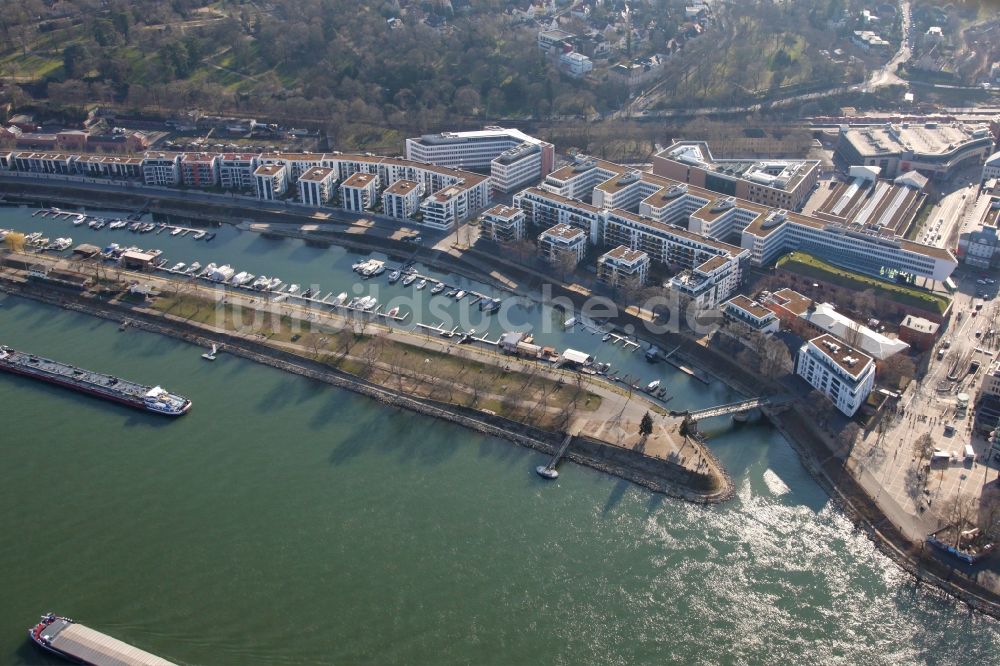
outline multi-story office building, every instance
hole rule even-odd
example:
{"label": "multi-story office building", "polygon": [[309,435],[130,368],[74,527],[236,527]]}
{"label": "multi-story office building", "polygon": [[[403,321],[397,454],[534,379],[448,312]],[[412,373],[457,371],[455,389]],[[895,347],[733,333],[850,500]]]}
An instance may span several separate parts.
{"label": "multi-story office building", "polygon": [[317,166],[307,170],[299,177],[297,183],[300,202],[304,204],[318,207],[327,204],[332,197],[335,171],[330,168]]}
{"label": "multi-story office building", "polygon": [[538,239],[539,252],[543,257],[552,262],[561,262],[567,257],[574,266],[582,260],[586,252],[587,240],[586,234],[578,228],[563,223],[552,227],[541,233]]}
{"label": "multi-story office building", "polygon": [[254,170],[255,186],[258,199],[269,201],[278,200],[287,190],[288,185],[287,168],[284,164],[261,164]]}
{"label": "multi-story office building", "polygon": [[204,188],[219,185],[219,154],[211,153],[184,153],[180,159],[181,182],[188,187]]}
{"label": "multi-story office building", "polygon": [[379,184],[379,179],[377,174],[357,172],[350,176],[340,184],[340,197],[341,207],[346,210],[356,212],[363,212],[370,209],[376,200]]}
{"label": "multi-story office building", "polygon": [[598,280],[611,286],[621,286],[640,287],[646,283],[650,264],[650,259],[648,254],[640,250],[635,250],[623,245],[620,245],[600,256],[597,263],[597,274]]}
{"label": "multi-story office building", "polygon": [[512,148],[497,156],[491,163],[491,178],[493,186],[499,192],[508,193],[529,183],[537,183],[543,174],[542,162],[545,157],[543,148],[539,145],[526,142]]}
{"label": "multi-story office building", "polygon": [[412,180],[398,179],[382,192],[382,211],[384,215],[399,219],[410,219],[419,211],[421,199],[424,192],[423,184]]}
{"label": "multi-story office building", "polygon": [[483,130],[464,132],[447,132],[406,139],[406,153],[407,159],[458,169],[489,169],[496,188],[501,191],[508,192],[527,182],[537,182],[552,170],[554,163],[554,146],[517,130],[497,127],[488,127]]}
{"label": "multi-story office building", "polygon": [[982,191],[968,217],[973,224],[971,231],[962,233],[959,238],[958,252],[964,264],[986,271],[1000,263],[1000,187],[997,180],[992,179],[983,186]]}
{"label": "multi-story office building", "polygon": [[179,185],[181,181],[180,170],[180,164],[181,154],[175,153],[153,153],[147,152],[143,159],[143,177],[146,185],[171,187]]}
{"label": "multi-story office building", "polygon": [[798,209],[803,205],[818,182],[820,167],[818,160],[790,160],[714,159],[706,142],[696,141],[678,141],[653,157],[653,173],[662,176],[724,194],[731,195],[759,204],[788,209]]}
{"label": "multi-story office building", "polygon": [[519,208],[498,204],[483,213],[480,218],[481,235],[496,242],[507,243],[518,241],[525,238],[525,212]]}
{"label": "multi-story office building", "polygon": [[827,396],[840,411],[848,416],[853,416],[864,403],[874,386],[875,364],[872,358],[828,334],[824,334],[810,340],[800,348],[796,361],[796,374],[802,377],[813,387]]}
{"label": "multi-story office building", "polygon": [[889,178],[914,169],[928,178],[949,179],[961,168],[983,163],[993,150],[994,139],[987,125],[968,125],[957,122],[946,123],[928,122],[919,124],[906,122],[877,126],[852,127],[847,125],[841,126],[836,155],[850,166],[875,166],[880,168],[883,177]]}
{"label": "multi-story office building", "polygon": [[220,186],[226,189],[241,190],[251,190],[255,189],[254,172],[257,165],[258,155],[254,153],[224,153],[219,156],[218,166]]}

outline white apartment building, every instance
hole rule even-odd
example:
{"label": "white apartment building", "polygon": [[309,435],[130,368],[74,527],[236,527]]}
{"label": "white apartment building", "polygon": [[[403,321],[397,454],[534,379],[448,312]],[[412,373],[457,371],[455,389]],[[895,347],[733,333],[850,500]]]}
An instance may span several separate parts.
{"label": "white apartment building", "polygon": [[829,334],[824,334],[810,340],[800,348],[796,361],[796,374],[802,377],[812,386],[830,398],[839,411],[848,416],[853,416],[864,403],[874,386],[875,372],[875,364],[871,357],[853,348]]}
{"label": "white apartment building", "polygon": [[647,282],[649,267],[651,262],[648,254],[640,250],[635,250],[623,245],[619,246],[605,253],[598,258],[597,267],[597,274],[598,280],[611,286],[627,285],[634,287],[642,286]]}
{"label": "white apartment building", "polygon": [[72,174],[76,172],[76,162],[80,156],[69,154],[46,152],[17,152],[13,154],[12,159],[15,170],[24,172],[40,174]]}
{"label": "white apartment building", "polygon": [[261,164],[254,170],[255,186],[258,199],[269,201],[278,200],[288,190],[287,167],[283,164]]}
{"label": "white apartment building", "polygon": [[124,157],[105,155],[83,155],[76,161],[75,166],[79,173],[87,176],[120,179],[143,179],[143,159],[136,157]]}
{"label": "white apartment building", "polygon": [[507,243],[525,239],[525,221],[526,217],[524,211],[519,208],[498,204],[483,213],[480,218],[481,235],[496,242]]}
{"label": "white apartment building", "polygon": [[253,153],[224,153],[219,156],[218,166],[219,172],[219,185],[225,189],[242,190],[253,190],[255,186],[254,171],[257,165],[258,154]]}
{"label": "white apartment building", "polygon": [[300,202],[304,204],[319,207],[329,202],[333,194],[334,177],[335,173],[333,169],[324,167],[312,167],[303,173],[299,178],[297,183]]}
{"label": "white apartment building", "polygon": [[722,305],[722,313],[727,320],[740,322],[756,331],[767,335],[776,332],[780,329],[780,322],[775,312],[754,300],[744,295],[738,295],[731,298]]}
{"label": "white apartment building", "polygon": [[581,229],[565,224],[558,224],[541,233],[538,240],[539,253],[550,262],[559,262],[562,258],[567,256],[571,257],[574,265],[578,264],[583,259],[587,244],[587,236]]}
{"label": "white apartment building", "polygon": [[561,54],[559,58],[559,69],[564,73],[574,78],[583,78],[593,70],[593,63],[590,58],[585,55],[574,51]]}
{"label": "white apartment building", "polygon": [[422,183],[404,179],[399,179],[392,183],[382,194],[382,202],[383,214],[398,219],[408,219],[413,217],[420,209],[421,198],[424,192],[424,187]]}
{"label": "white apartment building", "polygon": [[143,161],[143,177],[146,185],[172,187],[180,184],[180,154],[160,153],[152,153],[146,152]]}
{"label": "white apartment building", "polygon": [[356,212],[363,212],[370,209],[376,200],[379,184],[379,175],[359,172],[352,175],[342,182],[340,186],[340,195],[341,207],[346,210]]}
{"label": "white apartment building", "polygon": [[424,200],[420,208],[422,215],[421,224],[439,230],[450,230],[458,220],[466,219],[470,212],[468,208],[468,199],[464,195],[463,188],[459,185],[452,185],[436,192]]}

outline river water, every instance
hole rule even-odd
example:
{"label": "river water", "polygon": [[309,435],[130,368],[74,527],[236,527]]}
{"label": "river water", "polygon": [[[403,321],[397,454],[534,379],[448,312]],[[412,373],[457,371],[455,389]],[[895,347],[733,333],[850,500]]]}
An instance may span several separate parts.
{"label": "river water", "polygon": [[[998,624],[913,583],[835,510],[780,436],[767,426],[710,425],[712,446],[740,489],[735,499],[721,506],[701,507],[666,498],[585,468],[565,464],[558,482],[543,482],[532,471],[544,456],[437,420],[382,407],[349,393],[224,355],[212,365],[201,360],[199,348],[20,299],[0,299],[0,337],[5,344],[168,388],[194,399],[190,414],[170,421],[16,377],[0,375],[0,535],[0,663],[45,663],[46,657],[26,641],[25,630],[42,611],[54,610],[172,660],[185,664],[432,663],[863,663],[867,664],[991,662],[1000,647]],[[280,271],[291,273],[297,262],[323,268],[354,259],[340,250],[320,251],[287,241],[258,251],[288,265]],[[682,385],[660,365],[655,367],[684,405],[709,404],[730,395],[721,386]],[[7,209],[0,228],[22,221],[23,212]],[[251,250],[263,241],[233,232]],[[588,334],[573,334],[575,347],[594,339]],[[206,259],[224,248],[202,246]],[[157,237],[157,246],[186,239]]]}

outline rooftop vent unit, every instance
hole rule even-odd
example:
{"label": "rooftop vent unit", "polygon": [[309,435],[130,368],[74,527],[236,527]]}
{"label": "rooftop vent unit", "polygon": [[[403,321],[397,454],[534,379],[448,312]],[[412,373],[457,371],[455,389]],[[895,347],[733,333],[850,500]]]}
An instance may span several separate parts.
{"label": "rooftop vent unit", "polygon": [[734,207],[736,203],[735,197],[730,196],[722,199],[718,199],[712,207],[710,212],[719,212],[727,210]]}
{"label": "rooftop vent unit", "polygon": [[663,199],[672,199],[677,197],[688,192],[688,188],[687,184],[675,184],[670,186],[663,195]]}
{"label": "rooftop vent unit", "polygon": [[762,224],[762,229],[770,229],[784,222],[787,218],[787,210],[779,209],[769,213]]}

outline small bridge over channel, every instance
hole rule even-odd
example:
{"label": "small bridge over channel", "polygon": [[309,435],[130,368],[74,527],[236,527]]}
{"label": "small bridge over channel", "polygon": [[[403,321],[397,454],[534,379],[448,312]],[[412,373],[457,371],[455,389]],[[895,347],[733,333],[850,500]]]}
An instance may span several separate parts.
{"label": "small bridge over channel", "polygon": [[786,403],[791,400],[791,396],[782,395],[773,397],[759,397],[751,398],[737,402],[697,410],[671,411],[671,416],[683,417],[687,420],[696,422],[703,419],[739,413],[766,406],[774,406]]}

